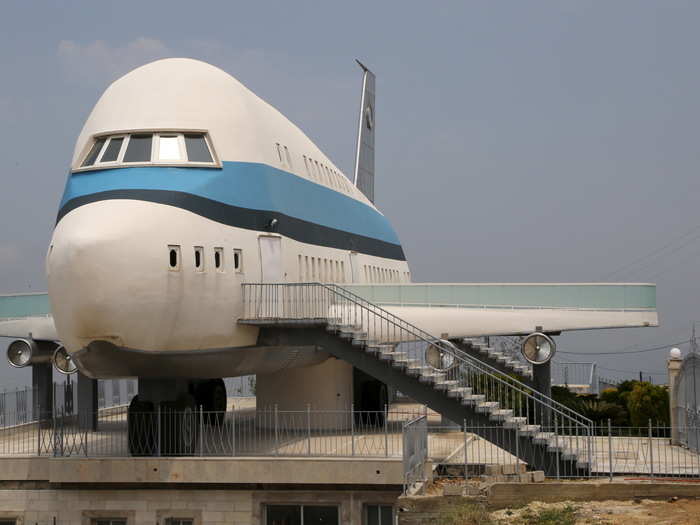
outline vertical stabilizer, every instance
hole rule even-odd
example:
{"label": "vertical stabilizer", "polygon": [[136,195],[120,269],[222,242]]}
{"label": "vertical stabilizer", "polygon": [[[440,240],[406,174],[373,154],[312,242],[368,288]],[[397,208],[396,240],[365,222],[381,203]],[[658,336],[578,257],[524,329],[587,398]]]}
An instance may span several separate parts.
{"label": "vertical stabilizer", "polygon": [[375,160],[374,156],[375,140],[375,75],[358,60],[357,62],[364,69],[362,94],[358,130],[354,183],[359,190],[372,202],[374,202],[374,168]]}

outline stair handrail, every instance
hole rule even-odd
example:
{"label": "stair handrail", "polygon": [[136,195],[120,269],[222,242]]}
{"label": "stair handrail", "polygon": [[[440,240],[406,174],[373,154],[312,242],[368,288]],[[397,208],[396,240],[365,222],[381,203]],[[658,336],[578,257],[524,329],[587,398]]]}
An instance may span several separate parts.
{"label": "stair handrail", "polygon": [[[448,345],[444,344],[440,339],[428,333],[396,315],[339,285],[335,284],[316,282],[307,283],[243,283],[244,297],[244,306],[247,306],[245,290],[251,287],[259,288],[261,298],[266,287],[280,288],[284,290],[292,288],[316,288],[351,302],[360,308],[404,331],[412,337],[436,348],[439,352],[451,355],[454,359],[503,386],[506,390],[511,390],[558,414],[570,421],[585,428],[586,432],[589,436],[593,427],[593,421],[572,409],[541,393],[534,390],[529,386],[512,377],[508,377],[507,381],[502,378],[502,372],[491,366],[467,354],[457,353]],[[323,318],[327,321],[331,320],[330,315],[330,296],[322,299],[329,299],[323,307],[324,314],[320,317],[316,315],[306,318],[311,319]],[[279,300],[282,296],[274,292],[266,295]],[[274,316],[261,318],[285,319],[285,317]]]}

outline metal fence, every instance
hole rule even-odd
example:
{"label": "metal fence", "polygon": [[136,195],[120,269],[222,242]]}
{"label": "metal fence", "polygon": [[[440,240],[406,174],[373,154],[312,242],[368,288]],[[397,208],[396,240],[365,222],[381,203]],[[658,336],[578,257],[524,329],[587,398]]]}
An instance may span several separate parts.
{"label": "metal fence", "polygon": [[[676,404],[670,408],[674,413],[676,424],[681,428],[692,428],[700,425],[700,354],[690,353],[684,359],[677,377],[672,387],[674,390],[672,398]],[[680,443],[696,451],[700,451],[700,436],[696,433],[679,430],[678,437]]]}
{"label": "metal fence", "polygon": [[402,432],[402,449],[403,469],[404,477],[403,490],[405,494],[416,490],[425,479],[425,465],[428,455],[428,430],[427,417],[423,415],[410,420],[403,425]]}
{"label": "metal fence", "polygon": [[[8,427],[30,423],[38,420],[38,407],[39,397],[36,388],[28,387],[0,392],[0,429]],[[98,405],[100,409],[128,404],[137,392],[137,381],[133,379],[123,379],[119,380],[98,380]],[[53,410],[65,415],[78,414],[78,396],[77,383],[67,381],[53,384],[52,398],[53,402]]]}
{"label": "metal fence", "polygon": [[162,411],[132,414],[128,421],[125,406],[101,410],[97,416],[97,429],[93,428],[94,414],[59,414],[33,424],[0,431],[0,455],[111,457],[144,456],[269,456],[292,457],[298,456],[321,457],[402,457],[402,426],[415,413],[391,411],[314,410],[282,411],[275,408],[257,408],[223,412],[191,411],[186,412]]}
{"label": "metal fence", "polygon": [[[244,408],[222,412],[190,411],[137,414],[128,421],[125,405],[99,410],[94,429],[95,415],[58,413],[27,424],[7,425],[0,431],[0,455],[20,457],[46,456],[117,457],[139,456],[294,457],[362,457],[389,458],[403,462],[406,487],[414,487],[423,480],[427,461],[431,461],[435,469],[468,478],[487,476],[495,471],[514,474],[533,469],[523,458],[528,457],[518,445],[526,446],[530,439],[518,435],[518,431],[498,425],[477,426],[467,422],[462,426],[441,426],[437,413],[426,415],[420,410],[405,410],[396,406],[374,412],[345,410],[331,411],[306,410],[282,411],[275,408]],[[612,478],[618,476],[655,479],[687,478],[700,479],[700,455],[687,447],[672,444],[670,427],[650,424],[645,427],[596,426],[591,439],[558,427],[544,428],[535,438],[558,458],[564,456],[590,458],[590,469],[557,470],[552,478]],[[687,434],[700,435],[699,426],[681,429]],[[507,440],[515,440],[515,446],[507,445]]]}
{"label": "metal fence", "polygon": [[581,393],[591,393],[595,394],[599,393],[599,385],[597,373],[597,364],[594,362],[557,362],[553,361],[551,366],[552,384],[566,387]]}

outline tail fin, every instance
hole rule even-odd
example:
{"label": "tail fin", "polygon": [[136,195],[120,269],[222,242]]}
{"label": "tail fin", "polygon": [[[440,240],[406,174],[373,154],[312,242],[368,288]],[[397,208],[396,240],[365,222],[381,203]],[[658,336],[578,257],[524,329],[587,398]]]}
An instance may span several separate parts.
{"label": "tail fin", "polygon": [[374,168],[375,160],[374,156],[375,140],[375,75],[357,59],[357,61],[364,71],[362,96],[359,120],[354,182],[356,186],[370,201],[374,203]]}

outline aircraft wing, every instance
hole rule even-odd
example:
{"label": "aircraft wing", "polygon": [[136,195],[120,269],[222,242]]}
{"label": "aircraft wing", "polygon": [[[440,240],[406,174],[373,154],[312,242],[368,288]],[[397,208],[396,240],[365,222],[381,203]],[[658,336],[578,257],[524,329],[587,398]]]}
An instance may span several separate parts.
{"label": "aircraft wing", "polygon": [[30,338],[41,341],[57,341],[58,339],[52,316],[42,316],[40,317],[29,317],[13,319],[0,319],[0,337],[19,338]]}
{"label": "aircraft wing", "polygon": [[50,313],[50,307],[47,293],[31,293],[29,294],[22,294],[0,295],[0,337],[25,338],[31,337],[36,340],[54,341],[58,340],[53,318]]}
{"label": "aircraft wing", "polygon": [[492,335],[525,335],[535,331],[554,332],[577,330],[658,326],[658,314],[656,308],[656,288],[654,284],[637,283],[489,284],[438,284],[365,285],[342,285],[345,289],[389,311],[402,319],[435,336],[447,334],[449,338]]}

